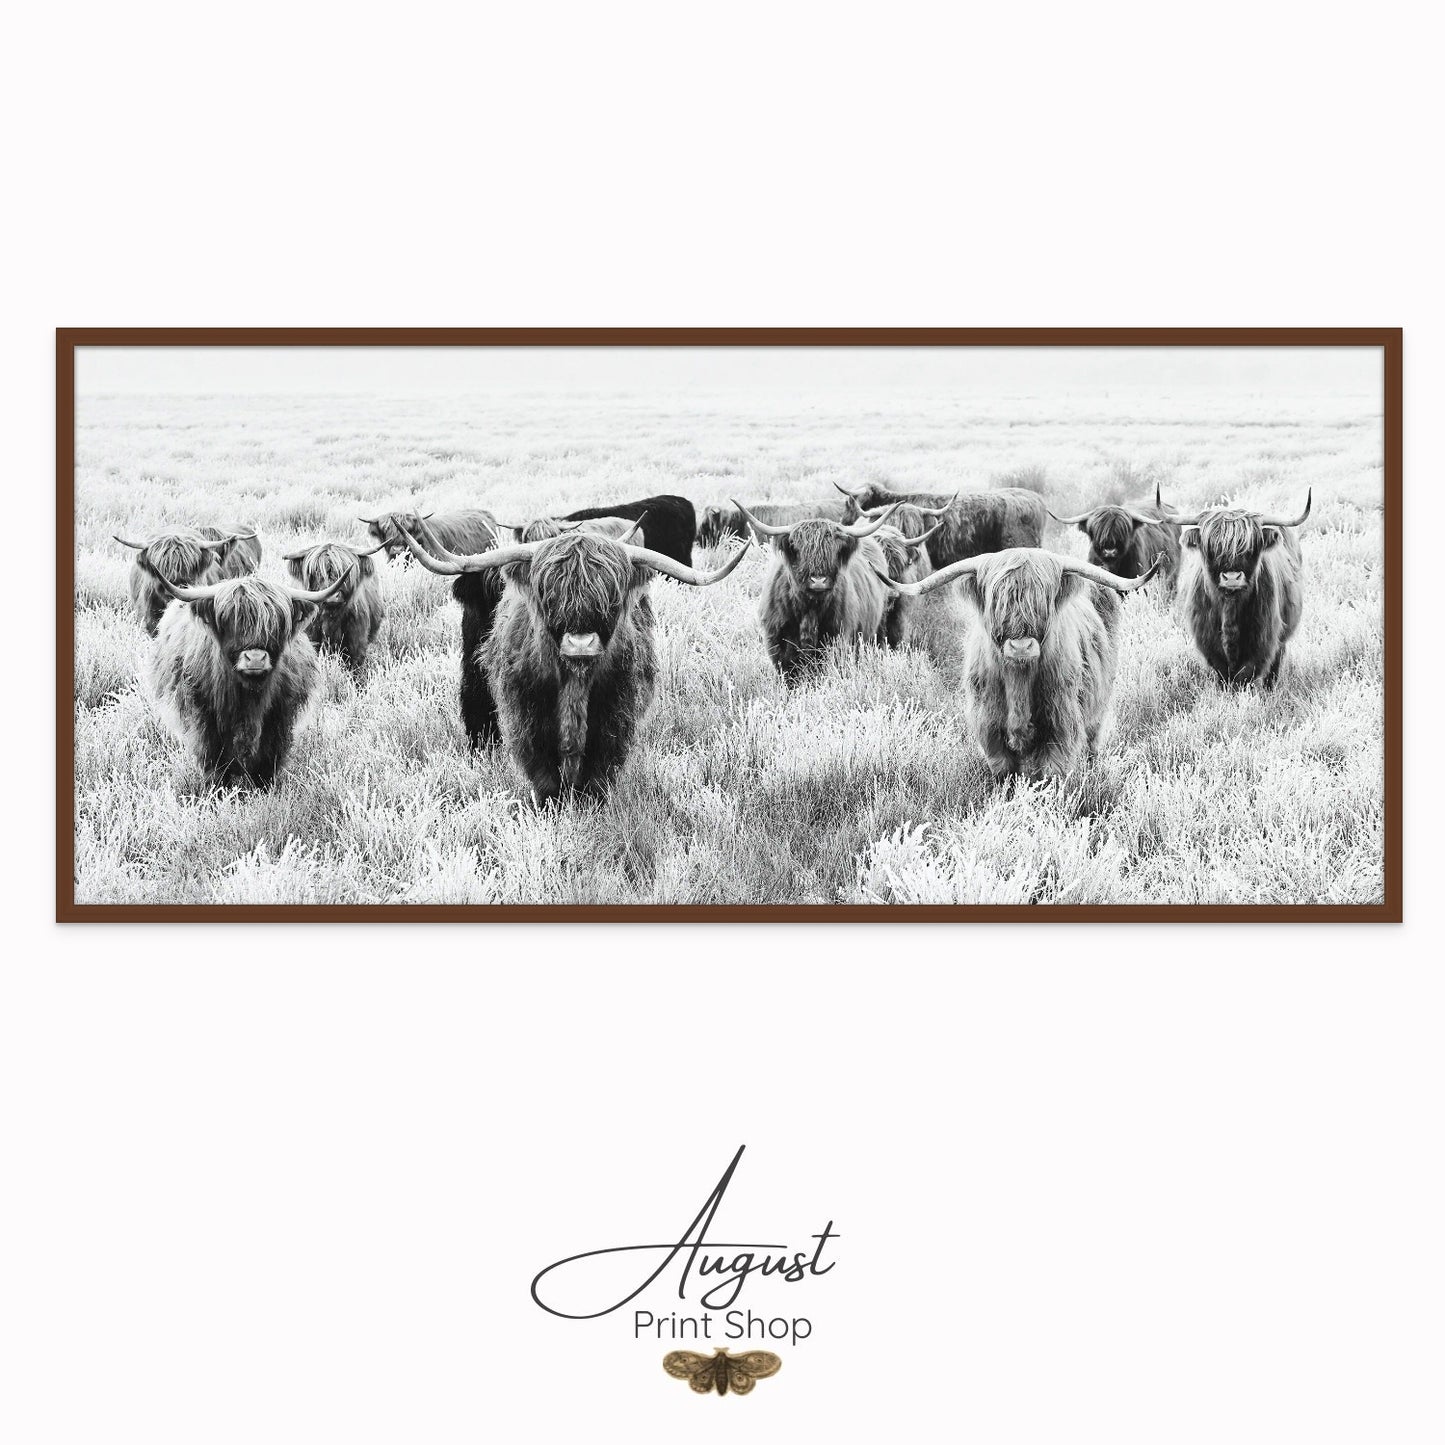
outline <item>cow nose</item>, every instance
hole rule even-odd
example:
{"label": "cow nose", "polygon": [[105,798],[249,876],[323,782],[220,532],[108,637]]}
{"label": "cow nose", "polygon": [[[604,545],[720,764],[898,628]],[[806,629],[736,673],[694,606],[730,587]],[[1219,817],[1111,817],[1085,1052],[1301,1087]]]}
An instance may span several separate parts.
{"label": "cow nose", "polygon": [[832,584],[829,578],[822,576],[813,576],[809,578],[808,586],[808,590],[815,592],[824,592],[830,590]]}
{"label": "cow nose", "polygon": [[263,675],[271,669],[271,659],[264,649],[246,649],[239,654],[235,666],[238,672],[249,675]]}
{"label": "cow nose", "polygon": [[597,633],[592,632],[585,634],[568,633],[563,636],[560,647],[561,654],[565,657],[573,658],[594,657],[600,655],[602,648],[601,641]]}
{"label": "cow nose", "polygon": [[333,594],[324,600],[323,606],[329,609],[339,608],[342,603],[342,598],[337,594]]}
{"label": "cow nose", "polygon": [[1245,586],[1245,577],[1242,571],[1220,573],[1219,584],[1222,589],[1229,590],[1242,590]]}
{"label": "cow nose", "polygon": [[1032,661],[1039,657],[1040,645],[1037,639],[1032,637],[1008,639],[1004,642],[1003,652],[1007,661]]}
{"label": "cow nose", "polygon": [[1117,549],[1107,548],[1102,551],[1102,557],[1112,560],[1117,557],[1118,554]]}

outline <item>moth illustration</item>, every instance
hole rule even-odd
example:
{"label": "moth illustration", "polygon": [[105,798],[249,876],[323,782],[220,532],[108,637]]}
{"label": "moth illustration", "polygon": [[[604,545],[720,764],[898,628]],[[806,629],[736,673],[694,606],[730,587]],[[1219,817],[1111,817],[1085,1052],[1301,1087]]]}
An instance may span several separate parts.
{"label": "moth illustration", "polygon": [[783,1363],[777,1354],[766,1351],[753,1351],[737,1356],[718,1348],[711,1357],[688,1351],[673,1351],[664,1356],[663,1366],[668,1374],[680,1379],[686,1379],[694,1392],[705,1394],[715,1389],[720,1396],[732,1391],[740,1395],[750,1393],[757,1379],[769,1377],[777,1373]]}

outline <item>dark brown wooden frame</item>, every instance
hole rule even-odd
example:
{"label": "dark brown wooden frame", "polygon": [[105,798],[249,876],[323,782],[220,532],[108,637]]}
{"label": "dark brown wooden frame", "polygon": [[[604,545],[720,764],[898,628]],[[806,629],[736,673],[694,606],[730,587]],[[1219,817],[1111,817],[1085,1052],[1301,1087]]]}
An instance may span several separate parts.
{"label": "dark brown wooden frame", "polygon": [[[56,463],[57,467],[57,920],[178,922],[311,921],[843,921],[1180,921],[1397,922],[1402,920],[1402,634],[1403,334],[1400,328],[1105,328],[1076,329],[832,328],[500,328],[496,329],[324,328],[58,328],[57,335]],[[74,584],[75,562],[74,384],[76,347],[122,346],[539,346],[571,346],[1250,347],[1379,347],[1384,364],[1385,746],[1385,894],[1379,905],[1124,905],[756,906],[294,905],[78,905],[74,898]]]}

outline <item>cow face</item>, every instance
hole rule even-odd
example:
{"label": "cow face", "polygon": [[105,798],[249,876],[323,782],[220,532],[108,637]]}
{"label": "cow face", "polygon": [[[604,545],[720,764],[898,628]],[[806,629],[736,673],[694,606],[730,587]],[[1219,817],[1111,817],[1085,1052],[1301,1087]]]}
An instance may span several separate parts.
{"label": "cow face", "polygon": [[1142,524],[1124,508],[1115,506],[1099,507],[1078,523],[1079,529],[1088,536],[1090,543],[1089,561],[1118,575],[1125,575],[1133,547],[1135,530]]}
{"label": "cow face", "polygon": [[964,579],[963,585],[969,589],[982,615],[984,629],[1008,666],[1028,667],[1038,662],[1059,604],[1085,583],[1075,574],[1066,572],[1052,555],[1031,549],[1012,549],[995,555],[979,566],[973,577]]}
{"label": "cow face", "polygon": [[825,520],[808,520],[795,525],[777,541],[778,550],[788,568],[795,590],[811,602],[821,603],[832,593],[842,572],[856,552],[859,538],[850,535],[837,525]]}
{"label": "cow face", "polygon": [[219,579],[221,565],[235,545],[235,537],[214,543],[190,528],[158,536],[138,551],[135,559],[138,566],[153,576],[177,586],[192,586],[205,584]]}
{"label": "cow face", "polygon": [[341,544],[324,543],[297,554],[288,555],[286,559],[290,575],[303,590],[322,591],[341,578],[340,586],[320,604],[324,611],[340,613],[351,600],[360,581],[373,570],[371,558],[358,556],[352,549]]}
{"label": "cow face", "polygon": [[231,670],[235,681],[246,692],[259,692],[266,687],[284,650],[311,613],[313,605],[296,600],[281,587],[253,575],[220,584],[211,595],[189,602],[192,615],[208,629]]}
{"label": "cow face", "polygon": [[1211,590],[1225,599],[1242,599],[1250,595],[1256,584],[1261,561],[1265,553],[1280,544],[1282,534],[1278,527],[1262,523],[1253,513],[1237,510],[1221,510],[1204,515],[1196,525],[1187,526],[1181,536],[1181,545],[1199,553],[1203,571]]}
{"label": "cow face", "polygon": [[626,618],[634,591],[643,585],[650,574],[635,567],[621,543],[581,530],[565,532],[542,542],[528,560],[509,569],[510,579],[526,592],[536,620],[564,664],[585,668],[602,657]]}

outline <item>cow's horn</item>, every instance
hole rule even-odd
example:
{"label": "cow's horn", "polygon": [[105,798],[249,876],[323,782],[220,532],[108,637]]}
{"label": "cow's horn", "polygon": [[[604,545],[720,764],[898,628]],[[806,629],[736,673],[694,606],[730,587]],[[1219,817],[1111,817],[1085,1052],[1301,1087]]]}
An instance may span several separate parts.
{"label": "cow's horn", "polygon": [[440,575],[451,575],[492,569],[530,558],[542,542],[516,544],[506,547],[497,547],[483,553],[461,556],[438,547],[439,556],[435,556],[420,546],[404,526],[398,527],[411,552],[424,567]]}
{"label": "cow's horn", "polygon": [[256,535],[255,531],[248,533],[235,533],[223,538],[213,541],[206,541],[201,544],[204,550],[221,550],[232,545],[238,541],[253,539]]}
{"label": "cow's horn", "polygon": [[1271,526],[1279,528],[1287,528],[1299,526],[1309,517],[1312,504],[1312,486],[1308,492],[1305,506],[1303,512],[1295,519],[1284,519],[1272,516],[1260,516],[1258,520],[1261,526]]}
{"label": "cow's horn", "polygon": [[624,546],[630,559],[635,563],[649,567],[688,585],[701,587],[712,585],[724,579],[738,566],[751,542],[745,538],[744,543],[722,567],[709,572],[702,572],[669,556],[646,548],[629,545]]}
{"label": "cow's horn", "polygon": [[1070,526],[1077,525],[1087,520],[1092,513],[1087,512],[1073,516],[1064,517],[1053,513],[1051,509],[1046,508],[1049,516],[1056,522],[1064,526]]}
{"label": "cow's horn", "polygon": [[113,539],[125,547],[136,550],[143,550],[150,544],[146,543],[136,543],[125,539],[117,535],[113,534]]}
{"label": "cow's horn", "polygon": [[1132,592],[1142,587],[1158,572],[1165,559],[1160,553],[1143,575],[1133,579],[1125,579],[1096,566],[1070,558],[1060,558],[1064,574],[1073,573],[1099,585],[1104,586],[1121,593]]}
{"label": "cow's horn", "polygon": [[946,504],[937,508],[919,507],[916,509],[928,516],[942,517],[951,509],[956,502],[961,492],[956,491]]}
{"label": "cow's horn", "polygon": [[220,583],[196,587],[182,587],[175,585],[157,573],[156,578],[171,595],[180,600],[189,603],[205,600],[214,596],[224,584]]}
{"label": "cow's horn", "polygon": [[319,604],[336,592],[346,580],[351,570],[349,565],[325,588],[319,591],[309,591],[292,588],[283,584],[283,589],[294,601],[315,604]]}
{"label": "cow's horn", "polygon": [[852,526],[843,528],[844,532],[850,536],[860,538],[871,535],[884,525],[897,509],[905,504],[901,501],[897,501],[889,505],[878,517],[867,522],[860,520]]}
{"label": "cow's horn", "polygon": [[737,499],[732,499],[734,505],[759,535],[772,536],[786,535],[791,529],[788,525],[778,526],[767,524],[757,519]]}
{"label": "cow's horn", "polygon": [[618,539],[623,545],[627,545],[636,534],[640,531],[648,513],[645,510],[636,520],[630,528]]}
{"label": "cow's horn", "polygon": [[976,572],[979,565],[984,559],[980,556],[961,560],[932,573],[929,577],[915,583],[897,583],[885,573],[874,569],[875,573],[891,590],[913,596],[923,595],[966,575]]}
{"label": "cow's horn", "polygon": [[940,522],[917,537],[903,539],[904,546],[910,549],[916,548],[920,546],[942,529],[944,523]]}

